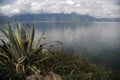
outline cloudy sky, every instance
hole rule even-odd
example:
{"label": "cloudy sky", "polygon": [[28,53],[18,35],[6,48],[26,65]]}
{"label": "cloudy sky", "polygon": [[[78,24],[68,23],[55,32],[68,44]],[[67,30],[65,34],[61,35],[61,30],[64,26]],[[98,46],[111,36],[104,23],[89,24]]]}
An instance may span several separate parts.
{"label": "cloudy sky", "polygon": [[102,18],[104,17],[108,18],[112,17],[110,18],[115,18],[120,17],[120,1],[118,0],[0,0],[0,15],[12,16],[15,15],[30,13],[36,14],[43,13],[65,13],[65,14],[69,13],[86,14],[96,17]]}

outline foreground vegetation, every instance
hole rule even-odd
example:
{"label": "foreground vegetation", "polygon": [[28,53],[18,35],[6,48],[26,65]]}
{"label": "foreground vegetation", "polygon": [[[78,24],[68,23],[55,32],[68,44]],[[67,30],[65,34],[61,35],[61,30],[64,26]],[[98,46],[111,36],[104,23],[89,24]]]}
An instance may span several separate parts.
{"label": "foreground vegetation", "polygon": [[105,69],[105,67],[103,66],[97,66],[94,64],[92,64],[87,61],[82,61],[79,56],[80,55],[72,53],[58,52],[51,52],[53,53],[49,54],[50,57],[45,61],[40,64],[42,64],[45,66],[37,65],[41,67],[39,68],[43,68],[40,70],[45,69],[42,72],[52,71],[61,75],[63,79],[64,80],[112,80],[111,77],[112,72],[109,70]]}
{"label": "foreground vegetation", "polygon": [[[105,66],[97,66],[87,61],[82,61],[80,58],[79,54],[70,53],[64,52],[64,50],[55,51],[50,49],[54,46],[52,45],[51,45],[46,48],[41,44],[41,40],[43,39],[44,32],[35,42],[34,39],[35,34],[34,25],[32,28],[28,23],[27,26],[28,26],[27,29],[25,29],[19,24],[17,24],[16,30],[13,30],[11,26],[11,25],[8,24],[8,26],[5,30],[1,29],[1,31],[4,36],[3,37],[5,38],[0,38],[1,42],[0,47],[0,80],[25,80],[27,76],[32,75],[36,75],[37,79],[41,80],[43,76],[47,74],[47,72],[52,71],[58,74],[62,77],[63,80],[113,80],[113,75],[112,71],[105,68]],[[55,42],[62,44],[61,42],[57,41]]]}

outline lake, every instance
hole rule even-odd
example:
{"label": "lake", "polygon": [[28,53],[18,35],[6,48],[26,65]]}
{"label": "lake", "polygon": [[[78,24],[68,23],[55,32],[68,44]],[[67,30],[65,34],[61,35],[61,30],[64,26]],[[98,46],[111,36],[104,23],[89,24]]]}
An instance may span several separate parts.
{"label": "lake", "polygon": [[110,49],[110,51],[113,47],[114,49],[119,48],[120,44],[120,23],[116,22],[87,22],[75,23],[59,22],[48,22],[46,23],[34,23],[36,31],[37,34],[42,32],[45,31],[45,38],[46,36],[47,40],[52,41],[62,41],[64,44],[63,48],[64,47],[75,50],[79,51],[79,50],[83,49],[83,48],[88,50],[90,52],[94,53],[98,52],[103,49]]}
{"label": "lake", "polygon": [[34,22],[34,24],[36,32],[36,38],[38,38],[40,36],[43,31],[45,31],[45,35],[43,36],[47,39],[42,41],[44,42],[42,43],[48,43],[56,41],[60,41],[64,43],[64,45],[55,45],[59,50],[59,47],[64,49],[69,52],[84,53],[82,54],[84,58],[87,58],[97,63],[107,63],[111,65],[116,66],[120,65],[120,30],[120,22],[82,22],[78,23],[68,22]]}
{"label": "lake", "polygon": [[45,31],[46,32],[45,37],[46,37],[48,41],[55,41],[53,40],[60,41],[61,41],[65,44],[62,47],[66,50],[70,52],[71,51],[75,51],[77,53],[83,53],[83,56],[86,58],[90,59],[90,60],[95,62],[96,63],[108,63],[111,67],[111,65],[116,66],[120,65],[120,31],[120,23],[118,22],[82,22],[78,23],[56,22],[49,22],[45,23],[35,23],[35,25],[36,33]]}

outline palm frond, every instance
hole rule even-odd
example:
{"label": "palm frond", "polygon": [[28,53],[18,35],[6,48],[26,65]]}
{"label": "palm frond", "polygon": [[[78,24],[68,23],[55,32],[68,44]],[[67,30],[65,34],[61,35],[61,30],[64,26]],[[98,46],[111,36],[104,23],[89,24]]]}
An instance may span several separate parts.
{"label": "palm frond", "polygon": [[27,36],[28,34],[28,42],[27,51],[29,54],[32,48],[34,37],[35,33],[34,35],[35,31],[33,26],[32,29],[28,31]]}
{"label": "palm frond", "polygon": [[36,76],[39,80],[41,80],[40,70],[36,68],[38,67],[34,66],[27,66]]}
{"label": "palm frond", "polygon": [[24,67],[24,65],[20,66],[22,65],[20,64],[24,62],[27,57],[26,56],[22,56],[19,60],[18,58],[18,61],[16,65],[16,72],[19,73],[20,71],[19,72],[20,69],[18,68],[22,67],[22,69],[23,71],[21,72],[25,72]]}
{"label": "palm frond", "polygon": [[37,42],[36,43],[34,47],[34,49],[38,48],[43,37],[45,33],[44,31],[40,37],[39,37]]}
{"label": "palm frond", "polygon": [[8,37],[8,33],[4,30],[0,28],[0,31],[7,37]]}

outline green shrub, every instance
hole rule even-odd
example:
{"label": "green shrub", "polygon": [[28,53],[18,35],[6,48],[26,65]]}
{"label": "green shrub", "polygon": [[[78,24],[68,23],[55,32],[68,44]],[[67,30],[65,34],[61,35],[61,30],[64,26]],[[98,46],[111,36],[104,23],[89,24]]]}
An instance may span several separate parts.
{"label": "green shrub", "polygon": [[0,46],[0,76],[1,79],[11,79],[13,80],[17,78],[17,80],[22,79],[23,79],[28,75],[35,74],[39,80],[40,78],[40,71],[36,66],[36,62],[39,62],[41,60],[46,60],[42,58],[41,58],[40,54],[43,52],[41,52],[42,48],[42,45],[40,45],[41,40],[43,36],[42,34],[36,43],[34,43],[34,36],[35,34],[34,27],[31,28],[29,24],[26,25],[28,25],[28,29],[26,30],[19,24],[17,24],[16,30],[14,30],[12,29],[10,24],[8,24],[8,26],[5,30],[1,29],[0,29],[3,35],[4,33],[4,39],[0,38],[0,39],[2,43]]}

